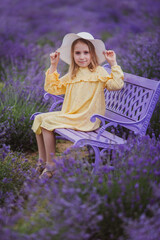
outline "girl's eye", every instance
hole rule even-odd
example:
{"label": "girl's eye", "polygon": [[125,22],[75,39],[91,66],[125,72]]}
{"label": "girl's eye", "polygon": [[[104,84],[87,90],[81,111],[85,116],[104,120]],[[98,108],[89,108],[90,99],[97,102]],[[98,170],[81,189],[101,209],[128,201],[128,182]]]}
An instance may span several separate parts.
{"label": "girl's eye", "polygon": [[[77,51],[74,53],[77,55],[81,54],[81,52]],[[89,54],[89,51],[84,51],[84,54]]]}

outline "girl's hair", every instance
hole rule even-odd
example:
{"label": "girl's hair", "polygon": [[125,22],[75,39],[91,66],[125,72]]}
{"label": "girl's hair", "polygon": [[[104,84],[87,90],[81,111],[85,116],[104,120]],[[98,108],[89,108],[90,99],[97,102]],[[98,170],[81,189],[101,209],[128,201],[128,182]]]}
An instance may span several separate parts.
{"label": "girl's hair", "polygon": [[85,39],[81,38],[80,38],[76,40],[72,43],[71,50],[71,62],[69,70],[69,72],[72,80],[75,77],[77,72],[79,68],[79,66],[75,63],[74,58],[74,51],[75,45],[79,42],[85,43],[88,46],[90,54],[91,54],[91,62],[88,66],[89,70],[92,72],[94,71],[99,64],[98,63],[98,59],[96,54],[94,45],[89,41]]}

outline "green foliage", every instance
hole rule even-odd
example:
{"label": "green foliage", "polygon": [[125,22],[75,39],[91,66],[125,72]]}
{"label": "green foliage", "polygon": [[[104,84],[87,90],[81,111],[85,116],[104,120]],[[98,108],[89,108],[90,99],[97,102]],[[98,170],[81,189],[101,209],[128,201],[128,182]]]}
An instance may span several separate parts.
{"label": "green foliage", "polygon": [[0,192],[2,197],[1,197],[0,201],[0,205],[5,203],[4,202],[7,200],[6,196],[11,193],[18,194],[22,186],[30,167],[30,163],[18,153],[14,153],[10,152],[4,159],[0,159],[0,185],[1,187]]}
{"label": "green foliage", "polygon": [[0,82],[0,92],[3,88],[4,86],[4,83]]}
{"label": "green foliage", "polygon": [[111,33],[110,33],[106,31],[102,33],[101,36],[102,41],[104,41],[104,42],[108,40],[108,39],[112,37]]}
{"label": "green foliage", "polygon": [[4,89],[3,90],[3,96],[1,100],[0,101],[0,121],[2,126],[5,133],[5,134],[0,144],[4,143],[10,146],[12,150],[16,151],[23,150],[21,151],[35,150],[36,146],[36,142],[34,134],[32,130],[31,131],[32,122],[30,118],[32,114],[38,111],[41,112],[45,112],[46,110],[46,103],[43,103],[43,94],[35,100],[35,97],[33,92],[26,93],[22,88],[18,90],[11,86],[9,86]]}
{"label": "green foliage", "polygon": [[49,45],[52,47],[55,47],[55,43],[46,37],[41,37],[43,38],[39,38],[37,44],[41,46],[42,47],[48,44]]}

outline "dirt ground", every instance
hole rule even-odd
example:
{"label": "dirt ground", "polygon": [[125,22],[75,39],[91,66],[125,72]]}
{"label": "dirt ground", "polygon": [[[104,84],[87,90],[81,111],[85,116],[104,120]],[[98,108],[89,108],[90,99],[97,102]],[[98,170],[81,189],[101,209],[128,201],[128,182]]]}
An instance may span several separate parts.
{"label": "dirt ground", "polygon": [[[56,156],[60,156],[63,152],[73,145],[73,143],[69,141],[65,140],[58,140],[56,144]],[[25,158],[34,163],[34,162],[36,163],[38,159],[38,151],[34,152],[29,153],[29,152],[25,154]]]}
{"label": "dirt ground", "polygon": [[[73,143],[69,141],[60,139],[58,139],[56,143],[56,157],[62,156],[61,155],[62,153],[72,146],[73,146]],[[35,167],[37,163],[38,159],[38,151],[34,151],[36,152],[29,152],[24,154],[25,158],[30,162],[33,167]],[[87,147],[83,147],[82,149],[81,147],[81,157],[86,157],[84,158],[88,157],[87,158],[89,157],[89,153]]]}

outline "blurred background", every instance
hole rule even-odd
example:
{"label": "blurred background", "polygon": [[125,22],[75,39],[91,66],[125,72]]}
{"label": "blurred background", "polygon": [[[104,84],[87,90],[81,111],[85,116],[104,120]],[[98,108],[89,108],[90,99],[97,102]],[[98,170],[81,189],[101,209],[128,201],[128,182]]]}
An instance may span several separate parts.
{"label": "blurred background", "polygon": [[4,63],[14,62],[29,57],[33,60],[33,55],[41,54],[41,58],[46,53],[53,51],[60,46],[63,36],[67,33],[72,32],[77,33],[83,31],[88,31],[96,38],[101,38],[105,43],[107,49],[113,48],[116,52],[123,67],[127,71],[148,77],[158,79],[160,75],[160,68],[159,64],[160,56],[159,44],[160,28],[160,4],[159,0],[133,0],[129,1],[125,0],[103,0],[99,1],[95,0],[83,0],[79,1],[71,0],[63,1],[65,0],[29,0],[25,1],[15,0],[1,0],[0,11],[0,40],[1,70],[4,70]]}
{"label": "blurred background", "polygon": [[[31,125],[29,118],[33,111],[46,110],[46,104],[43,99],[43,92],[44,76],[45,71],[49,66],[49,54],[54,51],[61,45],[62,39],[66,33],[72,32],[77,33],[83,31],[88,31],[96,38],[102,39],[105,43],[107,49],[112,49],[116,52],[118,63],[124,71],[156,80],[160,79],[160,9],[160,0],[120,0],[103,0],[99,1],[95,0],[83,0],[79,1],[73,0],[28,0],[24,1],[16,0],[1,0],[0,9],[0,86],[1,102],[0,111],[1,133],[5,132],[6,138],[2,141],[16,146],[19,138],[24,138],[24,122],[26,125],[26,138],[34,142],[31,132],[28,132]],[[159,114],[160,107],[158,106],[150,129],[150,133],[154,131],[158,137],[159,132],[160,119]],[[69,67],[61,61],[58,68],[60,74],[64,74]],[[21,141],[17,145],[23,145]]]}

